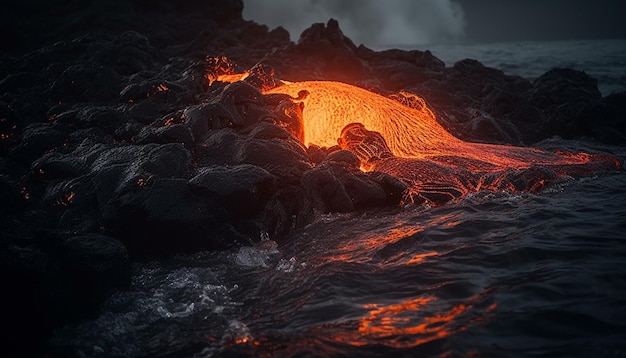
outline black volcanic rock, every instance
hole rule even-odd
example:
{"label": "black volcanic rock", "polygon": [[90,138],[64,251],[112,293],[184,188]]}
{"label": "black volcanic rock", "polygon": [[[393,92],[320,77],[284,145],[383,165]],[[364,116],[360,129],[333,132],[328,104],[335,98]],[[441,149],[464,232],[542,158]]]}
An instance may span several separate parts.
{"label": "black volcanic rock", "polygon": [[102,301],[113,290],[126,287],[130,284],[130,263],[128,253],[125,246],[117,239],[103,235],[94,233],[68,237],[61,240],[58,255],[61,259],[63,266],[71,277],[76,287],[77,300],[83,306],[92,307],[94,302]]}
{"label": "black volcanic rock", "polygon": [[602,120],[592,122],[594,137],[602,142],[614,144],[626,143],[626,121],[623,119],[626,118],[626,92],[622,92],[609,95],[601,99],[596,111],[596,116]]}
{"label": "black volcanic rock", "polygon": [[332,156],[324,163],[302,174],[302,185],[311,200],[313,207],[321,213],[340,212],[351,212],[370,208],[397,205],[400,201],[402,196],[397,189],[403,191],[407,188],[398,182],[394,183],[388,178],[375,173],[363,173],[353,168],[355,164],[345,162],[344,159],[337,161],[342,155],[342,151],[338,151],[339,155]]}
{"label": "black volcanic rock", "polygon": [[336,20],[330,19],[327,24],[319,23],[312,24],[309,28],[303,31],[297,43],[288,45],[273,54],[264,58],[264,62],[276,69],[279,77],[292,81],[328,79],[349,82],[355,82],[363,79],[367,69],[357,55],[357,48],[353,42],[342,33]]}
{"label": "black volcanic rock", "polygon": [[303,31],[298,41],[296,48],[297,53],[302,56],[309,56],[313,54],[322,54],[323,64],[322,69],[326,76],[343,81],[353,81],[361,78],[363,74],[364,68],[362,63],[356,55],[357,49],[353,42],[342,33],[336,20],[330,19],[326,25],[319,23],[315,24]]}
{"label": "black volcanic rock", "polygon": [[276,178],[264,169],[250,164],[243,164],[234,166],[199,167],[198,174],[189,180],[189,184],[194,191],[217,201],[227,209],[231,216],[238,218],[249,218],[259,214],[276,190]]}
{"label": "black volcanic rock", "polygon": [[501,143],[520,145],[522,142],[521,137],[516,126],[507,121],[499,121],[487,114],[476,111],[473,117],[465,123],[462,128],[467,134],[466,139],[477,142],[485,141],[485,138],[490,138],[490,141]]}
{"label": "black volcanic rock", "polygon": [[8,175],[4,174],[0,174],[0,196],[3,202],[0,206],[0,214],[4,216],[14,215],[20,212],[26,205],[26,200],[21,192],[22,188],[20,187],[19,182]]}
{"label": "black volcanic rock", "polygon": [[597,81],[583,72],[569,69],[553,69],[540,76],[533,84],[533,89],[528,92],[532,102],[543,111],[545,118],[546,137],[557,134],[565,138],[571,138],[590,135],[592,123],[598,120],[598,114],[595,108],[601,96],[597,86]]}
{"label": "black volcanic rock", "polygon": [[355,210],[354,205],[346,189],[339,179],[331,166],[318,166],[307,172],[302,177],[302,185],[307,193],[312,199],[313,207],[322,213],[337,212],[351,212]]}
{"label": "black volcanic rock", "polygon": [[321,163],[329,162],[333,162],[338,163],[350,170],[354,171],[359,170],[360,164],[360,160],[352,151],[344,150],[340,150],[329,153],[328,156]]}
{"label": "black volcanic rock", "polygon": [[137,144],[158,143],[156,144],[177,143],[183,144],[186,148],[191,149],[194,141],[194,138],[189,127],[182,124],[175,124],[161,127],[146,127],[136,135],[135,141]]}
{"label": "black volcanic rock", "polygon": [[195,195],[185,179],[161,178],[152,181],[137,189],[121,193],[112,199],[104,216],[107,233],[120,239],[125,243],[132,257],[167,256],[175,252],[191,252],[201,250],[226,248],[234,244],[226,236],[223,228],[224,214],[220,212],[219,207],[211,201]]}
{"label": "black volcanic rock", "polygon": [[35,241],[28,245],[3,245],[0,249],[1,267],[3,272],[10,272],[5,283],[11,290],[5,296],[4,302],[12,307],[3,319],[3,325],[10,325],[11,330],[5,330],[6,337],[10,338],[4,345],[5,354],[11,355],[13,351],[28,355],[39,355],[43,345],[39,344],[32,347],[25,347],[21,338],[27,336],[36,342],[44,341],[54,327],[79,320],[97,313],[97,307],[110,293],[127,287],[130,282],[130,264],[127,251],[123,244],[116,239],[98,234],[89,234],[78,236],[42,232],[35,235]]}
{"label": "black volcanic rock", "polygon": [[55,101],[90,102],[110,101],[117,98],[120,88],[122,87],[120,75],[108,67],[77,64],[69,67],[53,82],[50,91],[51,99]]}
{"label": "black volcanic rock", "polygon": [[[303,173],[311,167],[306,151],[303,145],[293,138],[281,139],[274,136],[263,138],[254,138],[255,136],[266,135],[267,132],[256,131],[249,134],[249,139],[243,142],[241,148],[237,154],[238,162],[252,164],[261,167],[285,181],[292,183],[298,182]],[[279,127],[269,125],[262,129],[279,129]],[[277,135],[284,135],[288,133],[280,128]]]}
{"label": "black volcanic rock", "polygon": [[[434,56],[430,51],[422,51],[416,50],[408,51],[393,49],[377,52],[362,45],[358,48],[358,57],[366,61],[371,69],[369,76],[378,78],[379,83],[388,90],[395,91],[409,88],[436,79],[442,79],[445,68],[445,63]],[[364,81],[371,81],[371,78]]]}
{"label": "black volcanic rock", "polygon": [[1,30],[6,35],[5,48],[11,51],[22,51],[34,49],[46,44],[66,39],[73,39],[87,33],[99,32],[117,35],[128,30],[136,31],[147,35],[151,41],[161,47],[190,41],[203,29],[209,26],[223,26],[233,22],[242,22],[241,14],[244,3],[240,0],[230,0],[217,2],[209,1],[178,2],[134,0],[90,1],[56,1],[26,0],[3,7],[0,17]]}
{"label": "black volcanic rock", "polygon": [[22,172],[29,167],[31,163],[42,155],[49,151],[53,151],[62,146],[67,138],[66,134],[60,131],[53,129],[52,124],[46,123],[34,123],[24,128],[20,143],[8,153],[4,170],[12,172]]}

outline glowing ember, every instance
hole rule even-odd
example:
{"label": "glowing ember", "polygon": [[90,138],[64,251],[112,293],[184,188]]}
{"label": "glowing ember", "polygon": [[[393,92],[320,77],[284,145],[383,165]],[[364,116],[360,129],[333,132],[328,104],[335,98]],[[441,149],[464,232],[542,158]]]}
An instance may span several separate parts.
{"label": "glowing ember", "polygon": [[23,194],[24,199],[29,200],[30,198],[30,193],[29,193],[27,188],[26,187],[22,187],[21,192],[22,196]]}
{"label": "glowing ember", "polygon": [[74,192],[70,192],[63,197],[61,199],[57,200],[57,204],[66,207],[70,205],[75,196],[75,194]]}
{"label": "glowing ember", "polygon": [[244,80],[246,78],[249,76],[249,72],[236,73],[235,66],[226,56],[218,56],[216,57],[208,57],[207,60],[208,66],[210,70],[206,75],[210,85],[214,82],[218,81],[230,83]]}
{"label": "glowing ember", "polygon": [[243,81],[244,79],[248,77],[249,73],[245,72],[243,73],[226,74],[218,75],[216,80],[218,81],[230,83],[239,81]]}

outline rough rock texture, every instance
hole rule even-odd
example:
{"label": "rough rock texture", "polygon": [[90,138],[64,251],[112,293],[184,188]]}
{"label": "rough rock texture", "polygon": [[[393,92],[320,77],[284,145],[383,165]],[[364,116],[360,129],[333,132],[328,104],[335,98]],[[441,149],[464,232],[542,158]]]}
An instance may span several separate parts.
{"label": "rough rock texture", "polygon": [[[4,321],[11,333],[3,346],[10,356],[18,337],[26,333],[40,343],[54,326],[89,315],[110,292],[128,285],[130,261],[199,250],[223,249],[258,241],[263,234],[277,241],[292,229],[310,223],[317,213],[346,212],[398,205],[407,187],[392,177],[379,173],[361,173],[355,156],[338,148],[305,147],[300,141],[302,108],[284,95],[263,95],[260,90],[277,85],[279,80],[337,80],[354,84],[401,101],[400,90],[423,96],[434,109],[443,126],[462,139],[497,143],[529,144],[554,135],[570,138],[586,136],[611,143],[626,143],[626,94],[620,93],[601,98],[595,81],[584,73],[562,69],[549,71],[533,83],[466,59],[448,68],[428,51],[391,50],[378,52],[356,45],[342,33],[336,20],[310,26],[295,44],[283,28],[272,29],[241,19],[242,1],[52,1],[24,0],[0,11],[5,50],[0,55],[0,212],[2,268],[9,278],[9,307],[29,307],[26,316],[12,316]],[[250,69],[250,76],[243,82],[229,84],[216,81],[217,75]],[[21,355],[38,355],[40,344]]]}

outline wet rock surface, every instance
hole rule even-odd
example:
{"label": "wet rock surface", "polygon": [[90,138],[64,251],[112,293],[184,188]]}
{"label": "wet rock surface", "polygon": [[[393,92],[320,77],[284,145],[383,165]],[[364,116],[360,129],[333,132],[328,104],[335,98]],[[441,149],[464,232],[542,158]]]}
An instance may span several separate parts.
{"label": "wet rock surface", "polygon": [[[391,50],[378,52],[356,45],[342,33],[336,20],[310,26],[295,44],[283,28],[272,29],[241,19],[242,2],[237,0],[174,3],[137,1],[86,2],[71,8],[52,2],[28,0],[0,14],[9,46],[0,57],[0,210],[3,235],[0,247],[3,269],[10,271],[11,303],[33,310],[27,320],[18,324],[15,316],[6,321],[15,328],[8,342],[28,331],[38,342],[44,340],[51,328],[91,314],[110,292],[128,285],[131,261],[201,250],[224,249],[259,241],[264,234],[277,241],[291,229],[307,225],[318,213],[347,212],[397,206],[406,187],[388,174],[360,172],[358,157],[337,148],[306,147],[300,142],[302,108],[290,98],[260,93],[263,88],[275,86],[279,80],[339,80],[392,97],[402,90],[424,97],[443,126],[461,139],[494,143],[529,144],[556,135],[567,138],[590,137],[609,143],[626,143],[626,101],[624,92],[601,98],[595,80],[581,72],[556,68],[532,82],[486,67],[474,60],[464,60],[448,68],[428,51]],[[252,69],[246,82],[222,83],[211,77],[223,55],[230,59],[221,70],[238,71]],[[27,14],[39,21],[22,21]],[[78,306],[70,315],[67,307]]]}

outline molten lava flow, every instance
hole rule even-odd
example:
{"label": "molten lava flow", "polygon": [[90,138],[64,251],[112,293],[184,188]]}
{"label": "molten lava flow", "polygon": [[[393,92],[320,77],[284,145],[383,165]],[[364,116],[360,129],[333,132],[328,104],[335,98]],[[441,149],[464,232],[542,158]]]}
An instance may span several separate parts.
{"label": "molten lava flow", "polygon": [[218,81],[230,83],[244,80],[246,78],[249,76],[249,72],[247,71],[241,73],[237,73],[235,68],[235,64],[231,62],[229,58],[225,56],[218,56],[214,57],[207,57],[207,62],[209,70],[210,71],[205,74],[210,86],[214,82]]}
{"label": "molten lava flow", "polygon": [[[247,72],[242,72],[244,73],[223,74],[217,76],[216,81],[231,83],[233,82],[242,81],[248,77],[249,73]],[[211,81],[210,84],[212,83]]]}
{"label": "molten lava flow", "polygon": [[510,168],[521,169],[537,165],[570,165],[587,163],[594,158],[587,155],[545,152],[539,149],[465,142],[451,135],[437,122],[434,114],[420,97],[410,98],[413,103],[421,104],[411,108],[393,100],[355,86],[333,81],[306,81],[286,84],[265,92],[287,94],[295,98],[302,91],[308,91],[308,96],[300,101],[304,103],[304,144],[313,143],[322,146],[336,145],[338,136],[342,129],[350,123],[361,123],[371,131],[379,132],[386,140],[394,155],[398,157],[428,159],[443,165],[454,167],[464,167],[470,170],[492,172]]}

